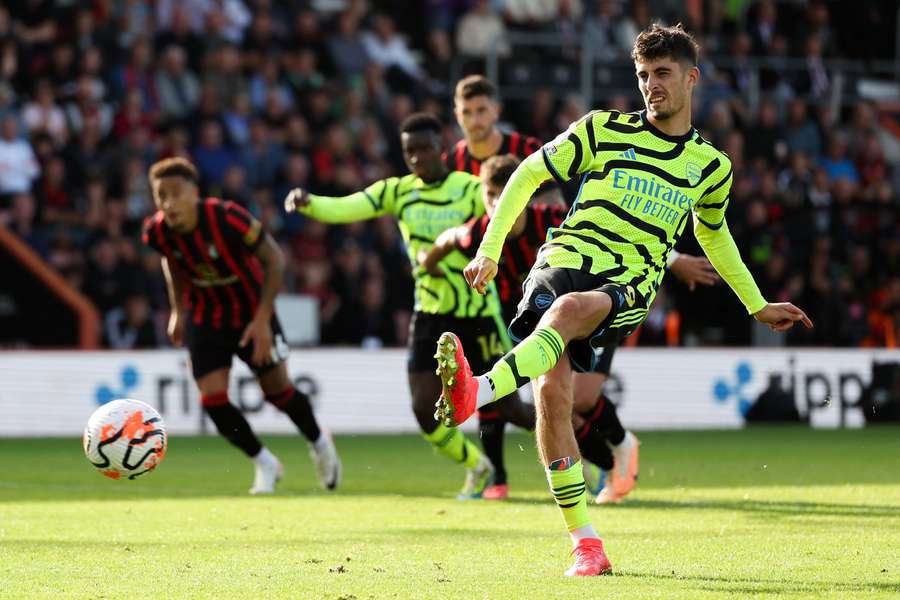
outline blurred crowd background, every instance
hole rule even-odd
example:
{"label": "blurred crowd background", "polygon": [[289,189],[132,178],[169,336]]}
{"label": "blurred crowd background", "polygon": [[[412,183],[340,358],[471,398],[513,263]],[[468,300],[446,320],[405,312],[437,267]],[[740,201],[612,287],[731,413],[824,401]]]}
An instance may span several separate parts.
{"label": "blurred crowd background", "polygon": [[[289,260],[284,291],[312,295],[320,301],[322,344],[404,345],[413,296],[410,268],[393,218],[333,228],[283,213],[280,200],[295,185],[332,196],[354,192],[376,179],[405,172],[396,129],[413,110],[432,111],[445,119],[447,148],[461,135],[452,118],[451,92],[457,76],[484,70],[495,52],[505,78],[517,64],[578,65],[589,43],[593,60],[630,68],[628,54],[636,33],[655,19],[683,22],[703,43],[702,87],[697,91],[695,124],[704,136],[731,156],[735,171],[728,221],[745,259],[770,301],[790,299],[805,309],[818,326],[811,332],[794,331],[785,339],[792,345],[895,346],[900,327],[900,148],[893,119],[898,99],[856,97],[835,103],[839,60],[866,67],[894,58],[896,3],[559,0],[286,1],[270,0],[101,0],[87,1],[7,0],[0,8],[0,221],[95,303],[103,318],[103,344],[115,348],[163,346],[168,304],[157,256],[140,246],[139,224],[153,209],[145,171],[154,160],[170,156],[190,157],[203,173],[203,193],[237,201],[257,216],[281,244]],[[636,343],[701,345],[765,343],[725,286],[690,292],[670,277]],[[596,85],[589,100],[576,88],[548,84],[531,86],[528,94],[504,96],[503,126],[548,140],[590,108],[642,109],[638,93]],[[524,32],[558,40],[549,47],[516,48]],[[700,253],[689,233],[678,249]],[[666,325],[675,314],[679,325],[675,337]]]}

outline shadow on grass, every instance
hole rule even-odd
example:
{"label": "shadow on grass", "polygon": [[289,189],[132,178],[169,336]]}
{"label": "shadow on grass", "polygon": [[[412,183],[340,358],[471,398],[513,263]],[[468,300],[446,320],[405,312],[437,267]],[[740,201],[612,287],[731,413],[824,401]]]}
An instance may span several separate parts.
{"label": "shadow on grass", "polygon": [[[780,515],[814,516],[865,517],[889,517],[900,518],[900,506],[847,504],[798,501],[774,501],[734,499],[673,501],[654,499],[631,499],[619,504],[608,505],[604,507],[611,510],[715,510]],[[549,501],[535,498],[517,498],[508,498],[506,502],[517,504],[542,504]]]}
{"label": "shadow on grass", "polygon": [[[166,487],[137,485],[132,488],[90,484],[58,484],[48,483],[18,484],[0,483],[0,505],[9,502],[19,503],[73,501],[131,502],[144,501],[206,499],[240,500],[255,502],[261,500],[247,495],[243,489]],[[603,509],[617,511],[652,510],[724,511],[775,517],[831,517],[864,519],[871,518],[900,518],[900,505],[853,504],[826,502],[747,500],[734,498],[713,500],[692,499],[688,500],[641,499],[635,498],[616,505],[607,505]],[[362,498],[387,500],[394,499],[427,499],[440,501],[448,508],[508,505],[553,506],[549,497],[511,497],[501,503],[473,500],[459,501],[449,492],[423,493],[422,487],[411,490],[346,489],[333,494],[315,488],[303,489],[281,489],[276,495],[264,497],[264,501],[288,502],[306,499],[354,500]]]}
{"label": "shadow on grass", "polygon": [[820,594],[838,592],[852,593],[879,592],[900,592],[900,582],[873,581],[854,583],[831,581],[809,581],[783,580],[749,577],[722,577],[698,575],[685,575],[654,573],[645,573],[624,571],[615,573],[621,577],[631,577],[644,580],[653,580],[691,582],[697,583],[697,588],[705,591],[738,593],[747,595],[790,593]]}

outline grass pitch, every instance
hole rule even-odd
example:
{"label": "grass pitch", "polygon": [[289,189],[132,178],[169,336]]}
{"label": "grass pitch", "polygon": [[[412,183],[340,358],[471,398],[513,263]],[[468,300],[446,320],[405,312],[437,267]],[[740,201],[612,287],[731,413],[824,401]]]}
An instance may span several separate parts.
{"label": "grass pitch", "polygon": [[344,436],[336,439],[345,464],[345,482],[339,494],[318,492],[304,444],[297,437],[270,437],[265,440],[286,465],[287,475],[276,497],[252,498],[244,494],[252,479],[252,465],[219,438],[172,438],[168,455],[158,471],[136,482],[115,482],[99,476],[83,457],[79,440],[0,440],[0,598],[405,598],[756,598],[779,597],[842,598],[898,598],[900,589],[900,428],[873,428],[863,431],[813,431],[802,428],[769,428],[730,432],[643,433],[641,482],[625,505],[590,508],[594,523],[605,540],[615,576],[574,580],[561,576],[570,563],[569,544],[528,436],[509,435],[507,447],[513,496],[508,502],[455,501],[463,471],[431,452],[419,437]]}

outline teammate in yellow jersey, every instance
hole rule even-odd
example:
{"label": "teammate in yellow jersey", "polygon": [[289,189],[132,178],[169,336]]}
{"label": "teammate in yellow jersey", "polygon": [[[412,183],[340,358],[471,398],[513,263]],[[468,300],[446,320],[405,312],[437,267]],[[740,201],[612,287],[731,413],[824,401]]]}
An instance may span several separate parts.
{"label": "teammate in yellow jersey", "polygon": [[[415,310],[411,324],[407,370],[413,411],[424,436],[439,453],[467,468],[466,481],[459,497],[463,499],[479,497],[492,480],[494,469],[489,459],[457,428],[446,426],[435,418],[433,403],[441,388],[434,353],[434,343],[446,328],[458,331],[467,344],[482,350],[471,359],[485,369],[503,354],[498,303],[493,294],[479,295],[467,286],[462,272],[469,259],[457,251],[441,260],[441,274],[436,276],[417,270],[415,274]],[[395,216],[413,265],[418,252],[428,250],[441,232],[484,214],[479,179],[467,173],[449,171],[441,160],[441,123],[432,115],[417,113],[406,119],[400,129],[401,143],[409,174],[377,181],[363,190],[344,197],[317,196],[299,188],[292,191],[285,200],[286,212],[299,212],[326,223],[348,223],[390,214]],[[520,402],[514,389],[496,404],[505,419],[523,427],[534,423],[534,407]]]}
{"label": "teammate in yellow jersey", "polygon": [[596,360],[595,350],[630,335],[644,319],[661,280],[667,258],[692,214],[695,235],[713,266],[755,318],[781,333],[798,322],[813,327],[805,313],[791,303],[769,303],[764,299],[743,262],[724,220],[733,172],[729,158],[703,139],[691,126],[691,94],[699,79],[697,43],[681,26],[667,27],[655,23],[637,37],[632,53],[638,84],[646,109],[633,115],[604,110],[591,112],[520,165],[508,182],[477,254],[464,271],[471,287],[482,292],[497,274],[497,263],[505,238],[534,191],[548,176],[563,180],[580,177],[581,188],[572,211],[558,228],[552,229],[526,281],[524,296],[509,332],[520,343],[484,375],[473,377],[457,335],[448,332],[440,337],[438,351],[443,389],[437,405],[444,423],[459,424],[480,407],[531,379],[537,404],[537,442],[551,489],[574,544],[575,563],[565,574],[575,576],[601,575],[612,571],[602,543],[587,514],[584,476],[571,424],[573,398],[572,373],[590,371]]}

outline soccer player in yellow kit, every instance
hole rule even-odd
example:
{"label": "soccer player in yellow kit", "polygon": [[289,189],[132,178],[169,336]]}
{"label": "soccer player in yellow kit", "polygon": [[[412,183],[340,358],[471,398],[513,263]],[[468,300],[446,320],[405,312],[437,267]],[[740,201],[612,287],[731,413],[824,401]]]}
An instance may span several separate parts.
{"label": "soccer player in yellow kit", "polygon": [[[458,428],[445,426],[434,415],[434,399],[441,390],[433,346],[443,330],[457,330],[466,344],[482,350],[471,359],[485,370],[504,353],[500,341],[503,325],[499,315],[499,304],[493,294],[479,295],[468,286],[462,273],[469,259],[455,251],[440,261],[441,274],[437,276],[419,270],[415,272],[415,311],[411,322],[407,371],[413,411],[424,437],[441,454],[467,468],[466,480],[459,499],[477,498],[492,481],[494,470],[490,460]],[[450,171],[441,160],[441,123],[435,116],[418,112],[406,119],[400,128],[401,143],[409,174],[377,181],[360,191],[344,197],[318,196],[297,188],[285,198],[285,209],[328,223],[347,223],[374,218],[388,214],[396,217],[410,259],[415,265],[417,253],[429,250],[439,233],[484,214],[479,178],[469,173]],[[512,389],[509,398],[500,397],[497,407],[505,419],[523,427],[534,423],[533,407],[522,404]]]}
{"label": "soccer player in yellow kit", "polygon": [[479,407],[532,380],[537,406],[537,442],[550,487],[574,544],[575,564],[565,573],[574,577],[611,573],[610,562],[588,516],[584,476],[572,428],[572,372],[590,371],[596,359],[595,349],[628,337],[645,318],[664,273],[667,257],[693,214],[695,236],[719,275],[727,282],[754,318],[781,333],[798,321],[813,327],[805,313],[791,303],[767,303],[741,259],[724,219],[733,174],[730,159],[700,136],[691,124],[691,94],[699,79],[697,43],[681,26],[667,27],[655,23],[636,38],[632,56],[645,110],[632,114],[601,110],[591,112],[519,166],[505,188],[475,259],[464,269],[467,282],[479,292],[494,278],[504,239],[534,191],[549,176],[563,181],[579,176],[582,186],[567,220],[550,232],[526,281],[524,296],[509,333],[520,342],[486,374],[473,377],[457,335],[448,332],[440,337],[438,351],[443,391],[436,405],[444,423],[461,424]]}

